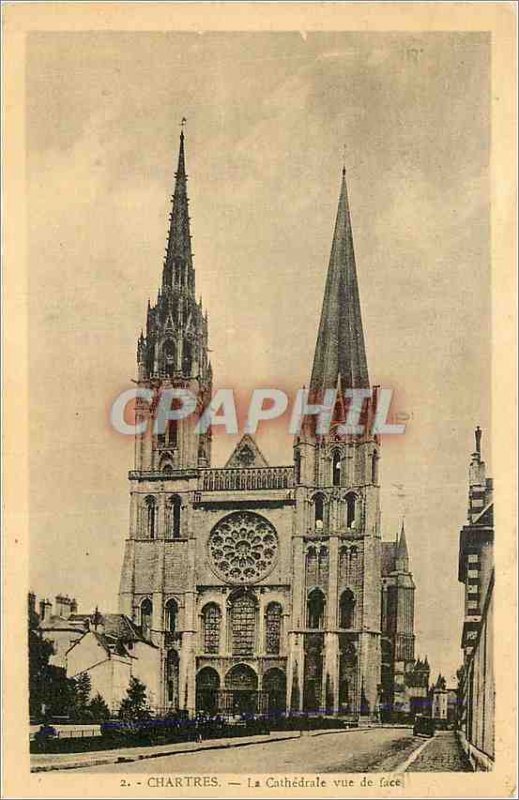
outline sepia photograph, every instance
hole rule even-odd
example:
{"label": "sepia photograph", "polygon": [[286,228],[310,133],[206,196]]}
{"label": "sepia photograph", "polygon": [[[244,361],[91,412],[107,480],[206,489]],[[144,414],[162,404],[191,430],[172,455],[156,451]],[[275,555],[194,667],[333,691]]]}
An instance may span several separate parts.
{"label": "sepia photograph", "polygon": [[[6,579],[18,602],[17,670],[4,672],[4,702],[15,677],[23,709],[6,718],[28,760],[17,786],[61,797],[70,779],[70,796],[306,796],[463,796],[515,796],[511,742],[515,728],[515,633],[514,454],[499,455],[505,441],[496,418],[496,291],[504,293],[501,321],[510,326],[516,289],[509,259],[494,257],[497,144],[504,128],[494,123],[496,47],[491,25],[477,24],[477,4],[464,4],[474,24],[448,25],[360,24],[372,4],[324,4],[334,16],[322,24],[290,19],[290,3],[272,4],[289,15],[285,25],[252,24],[202,25],[210,4],[159,4],[169,24],[160,25],[150,3],[40,4],[44,23],[25,30],[16,68],[24,74],[15,112],[7,110],[7,138],[19,114],[23,250],[23,288],[3,295],[12,304],[3,327],[16,380],[3,382],[8,395],[23,378],[24,437],[6,433],[4,453],[23,452],[23,459],[8,462]],[[510,29],[510,54],[517,14],[507,2],[481,5]],[[6,33],[13,48],[24,9],[8,3]],[[514,190],[502,207],[502,232],[513,239]],[[509,368],[502,416],[515,408],[514,368]],[[508,326],[500,358],[512,359],[516,341]],[[412,21],[415,4],[386,4],[393,11]],[[6,253],[9,274],[17,268],[8,236]],[[23,493],[23,505],[12,507],[15,488]],[[499,151],[514,163],[513,143]],[[498,677],[506,661],[508,690]],[[509,555],[496,561],[498,541]]]}

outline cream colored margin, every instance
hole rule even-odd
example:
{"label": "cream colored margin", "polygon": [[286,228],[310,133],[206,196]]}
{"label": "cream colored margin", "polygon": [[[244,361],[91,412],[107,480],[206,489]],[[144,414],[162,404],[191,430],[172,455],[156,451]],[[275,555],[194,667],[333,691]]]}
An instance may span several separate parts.
{"label": "cream colored margin", "polygon": [[[4,367],[3,445],[4,449],[3,652],[3,797],[169,797],[179,790],[138,788],[120,789],[120,775],[84,775],[72,772],[30,774],[28,765],[27,734],[26,598],[28,586],[28,557],[27,384],[27,273],[25,231],[24,67],[26,33],[35,30],[115,30],[119,31],[198,30],[324,30],[391,31],[474,30],[492,32],[492,288],[493,310],[493,471],[496,499],[496,669],[497,691],[496,722],[496,767],[493,773],[464,774],[436,773],[406,775],[404,789],[308,790],[306,796],[400,797],[506,797],[514,795],[516,707],[516,566],[515,562],[516,406],[515,390],[516,240],[516,68],[515,35],[517,15],[515,3],[290,3],[60,3],[6,3],[3,7],[4,61],[3,111],[4,115],[4,196],[3,235]],[[243,787],[211,790],[183,789],[183,797],[242,797]],[[262,790],[258,797],[304,796],[304,790]]]}

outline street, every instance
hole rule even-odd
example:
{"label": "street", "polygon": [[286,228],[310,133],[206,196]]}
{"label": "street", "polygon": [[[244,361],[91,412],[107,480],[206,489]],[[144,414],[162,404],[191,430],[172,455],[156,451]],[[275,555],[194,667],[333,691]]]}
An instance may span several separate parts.
{"label": "street", "polygon": [[[439,734],[431,741],[412,736],[411,729],[391,728],[379,728],[333,733],[316,736],[304,735],[296,739],[248,746],[173,755],[134,762],[77,769],[81,772],[140,773],[180,773],[192,775],[218,773],[295,773],[390,772],[401,768],[412,754],[425,743],[424,753],[410,766],[410,770],[464,769],[462,762],[457,761],[457,747],[453,733]],[[425,754],[430,750],[436,751],[440,746],[442,755],[430,767]],[[443,766],[445,753],[450,754],[450,766]]]}

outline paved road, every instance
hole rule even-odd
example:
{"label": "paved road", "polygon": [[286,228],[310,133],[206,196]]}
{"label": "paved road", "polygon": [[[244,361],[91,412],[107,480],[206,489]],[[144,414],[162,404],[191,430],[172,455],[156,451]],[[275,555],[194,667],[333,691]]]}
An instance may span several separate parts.
{"label": "paved road", "polygon": [[457,772],[459,771],[468,772],[472,771],[470,764],[459,745],[454,731],[436,732],[435,737],[417,758],[409,767],[408,772],[452,771]]}
{"label": "paved road", "polygon": [[356,731],[332,733],[315,736],[304,735],[296,739],[241,747],[173,755],[135,762],[79,769],[74,772],[147,773],[178,773],[194,775],[200,774],[241,772],[246,773],[315,773],[338,772],[392,771],[401,764],[425,741],[413,736],[410,729],[368,729]]}

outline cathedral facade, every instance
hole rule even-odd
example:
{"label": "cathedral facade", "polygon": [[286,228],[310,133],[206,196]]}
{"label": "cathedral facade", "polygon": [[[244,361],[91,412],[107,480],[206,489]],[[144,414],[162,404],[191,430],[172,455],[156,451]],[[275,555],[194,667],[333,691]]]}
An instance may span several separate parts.
{"label": "cathedral facade", "polygon": [[[338,389],[330,432],[321,435],[310,417],[294,440],[292,463],[270,467],[253,438],[245,434],[222,469],[211,466],[211,432],[196,433],[192,419],[169,420],[165,430],[154,433],[151,423],[135,440],[135,465],[130,474],[130,532],[126,541],[120,586],[119,611],[129,617],[160,653],[159,689],[151,699],[156,709],[233,713],[314,712],[357,716],[377,714],[383,698],[393,698],[395,675],[414,662],[413,587],[404,540],[391,563],[383,557],[379,503],[380,438],[369,433],[345,436],[336,429],[346,416],[341,398],[348,388],[370,389],[345,176],[343,169],[338,209],[310,384],[311,397],[320,398],[327,389]],[[155,304],[148,306],[146,325],[137,345],[138,385],[156,394],[168,388],[186,388],[198,398],[197,415],[209,403],[212,391],[212,371],[208,356],[208,319],[196,295],[188,210],[184,135],[182,131],[162,283]],[[155,404],[137,400],[136,421],[150,424],[156,412]],[[375,389],[365,401],[361,422],[368,423],[375,413]]]}

